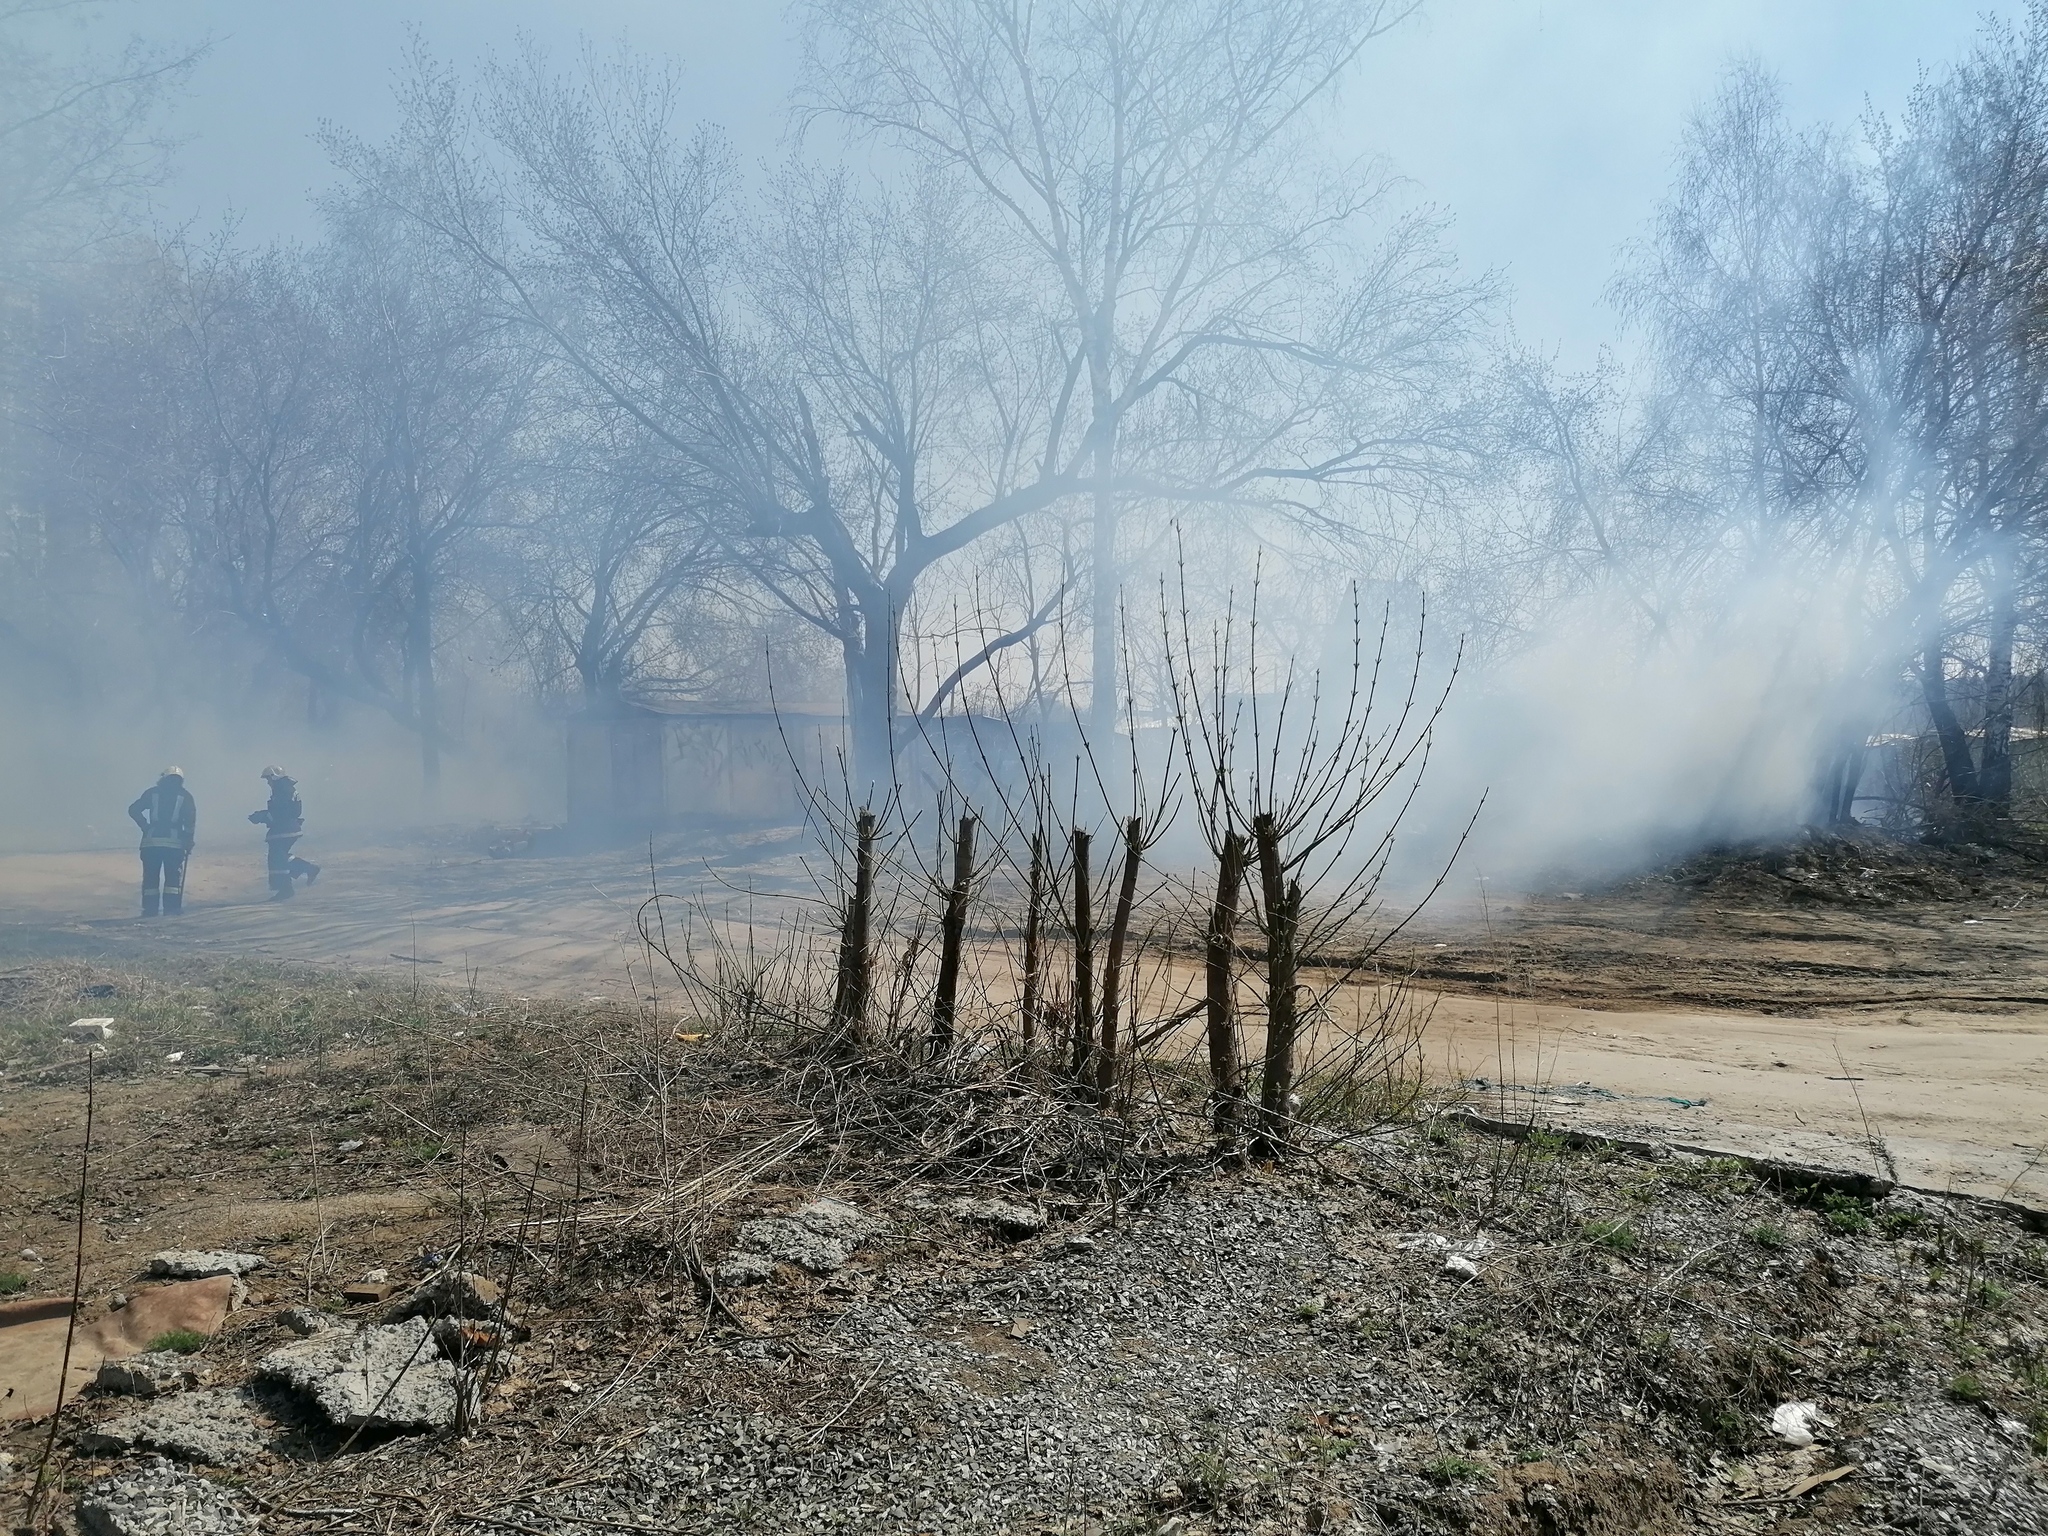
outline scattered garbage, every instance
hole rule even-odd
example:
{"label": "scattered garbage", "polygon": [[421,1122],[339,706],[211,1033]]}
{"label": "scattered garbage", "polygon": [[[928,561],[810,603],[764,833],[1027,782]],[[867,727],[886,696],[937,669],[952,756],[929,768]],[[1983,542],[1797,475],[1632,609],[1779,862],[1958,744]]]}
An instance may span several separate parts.
{"label": "scattered garbage", "polygon": [[1442,1234],[1427,1232],[1396,1234],[1393,1242],[1397,1250],[1441,1256],[1441,1271],[1468,1281],[1478,1278],[1478,1263],[1494,1246],[1493,1240],[1483,1232],[1457,1242]]}
{"label": "scattered garbage", "polygon": [[1817,1438],[1816,1429],[1832,1425],[1832,1421],[1822,1414],[1816,1403],[1803,1401],[1789,1401],[1778,1406],[1772,1413],[1769,1426],[1772,1434],[1794,1448],[1813,1446]]}
{"label": "scattered garbage", "polygon": [[349,1139],[338,1144],[337,1151],[342,1154],[350,1154],[362,1149],[365,1143],[362,1139]]}
{"label": "scattered garbage", "polygon": [[243,1510],[232,1491],[180,1468],[157,1456],[137,1469],[96,1482],[79,1497],[78,1508],[81,1526],[89,1536],[255,1536],[259,1529],[257,1518]]}
{"label": "scattered garbage", "polygon": [[172,1052],[167,1054],[164,1059],[166,1063],[175,1064],[180,1062],[184,1059],[185,1052],[181,1050]]}
{"label": "scattered garbage", "polygon": [[75,1020],[67,1026],[67,1034],[73,1042],[107,1041],[114,1037],[116,1021],[110,1017],[95,1017]]}

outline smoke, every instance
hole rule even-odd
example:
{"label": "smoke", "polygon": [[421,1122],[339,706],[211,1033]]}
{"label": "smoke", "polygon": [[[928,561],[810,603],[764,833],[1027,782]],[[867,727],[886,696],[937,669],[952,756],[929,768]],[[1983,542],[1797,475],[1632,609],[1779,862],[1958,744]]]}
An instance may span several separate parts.
{"label": "smoke", "polygon": [[508,819],[559,810],[563,795],[560,729],[515,698],[493,696],[469,699],[463,746],[447,754],[437,797],[424,790],[417,738],[379,714],[351,708],[313,724],[268,700],[239,708],[216,701],[181,697],[173,707],[128,700],[55,698],[16,682],[0,690],[0,709],[10,726],[0,737],[0,779],[9,789],[0,809],[0,853],[64,851],[132,846],[137,835],[124,810],[166,765],[180,766],[199,809],[199,846],[218,848],[259,834],[243,820],[266,801],[260,768],[279,763],[300,783],[311,838],[362,835],[414,825]]}
{"label": "smoke", "polygon": [[1783,833],[1813,819],[1818,767],[1847,732],[1858,738],[1876,728],[1893,702],[1857,663],[1869,647],[1844,596],[1783,575],[1756,582],[1715,622],[1687,635],[1643,640],[1640,622],[1604,593],[1566,607],[1533,645],[1459,681],[1439,728],[1425,793],[1408,828],[1401,868],[1407,883],[1433,876],[1474,808],[1484,803],[1460,861],[1465,870],[1515,885],[1597,880],[1706,844]]}

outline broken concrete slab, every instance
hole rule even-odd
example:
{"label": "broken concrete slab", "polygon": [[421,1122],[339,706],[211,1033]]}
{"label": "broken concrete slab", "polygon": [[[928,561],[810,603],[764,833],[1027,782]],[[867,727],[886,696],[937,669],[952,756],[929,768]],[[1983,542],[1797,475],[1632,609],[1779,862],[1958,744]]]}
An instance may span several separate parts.
{"label": "broken concrete slab", "polygon": [[287,1309],[277,1318],[280,1324],[301,1337],[305,1337],[350,1326],[341,1319],[319,1308],[308,1305],[298,1305]]}
{"label": "broken concrete slab", "polygon": [[253,1536],[260,1529],[256,1518],[242,1508],[233,1493],[205,1479],[182,1470],[163,1458],[154,1458],[140,1468],[98,1482],[79,1497],[78,1508],[81,1525],[88,1536]]}
{"label": "broken concrete slab", "polygon": [[252,1271],[266,1266],[268,1260],[262,1255],[222,1251],[167,1250],[151,1255],[148,1261],[148,1272],[153,1278],[200,1279],[223,1275],[242,1277]]}
{"label": "broken concrete slab", "polygon": [[147,1351],[134,1356],[103,1361],[93,1383],[99,1392],[148,1397],[171,1394],[200,1384],[205,1376],[205,1366],[190,1357],[170,1351]]}
{"label": "broken concrete slab", "polygon": [[257,1421],[255,1406],[243,1392],[227,1389],[185,1393],[82,1430],[76,1442],[82,1451],[96,1455],[121,1455],[140,1449],[165,1453],[182,1460],[230,1468],[244,1465],[264,1452],[264,1437]]}
{"label": "broken concrete slab", "polygon": [[[788,1214],[759,1218],[742,1224],[735,1239],[738,1252],[728,1257],[727,1263],[743,1254],[760,1255],[799,1266],[814,1274],[828,1275],[843,1267],[860,1245],[883,1229],[883,1224],[858,1208],[834,1199],[817,1199]],[[752,1273],[752,1266],[739,1266],[734,1273]]]}
{"label": "broken concrete slab", "polygon": [[455,1367],[441,1355],[426,1318],[414,1318],[395,1325],[368,1324],[350,1333],[333,1330],[283,1345],[258,1361],[257,1375],[283,1383],[308,1397],[332,1425],[343,1429],[422,1430],[442,1427],[452,1422],[457,1408]]}
{"label": "broken concrete slab", "polygon": [[1042,1230],[1046,1224],[1045,1215],[1034,1208],[993,1198],[961,1198],[953,1202],[949,1208],[951,1214],[958,1219],[995,1229],[1004,1235],[1015,1238],[1030,1236]]}

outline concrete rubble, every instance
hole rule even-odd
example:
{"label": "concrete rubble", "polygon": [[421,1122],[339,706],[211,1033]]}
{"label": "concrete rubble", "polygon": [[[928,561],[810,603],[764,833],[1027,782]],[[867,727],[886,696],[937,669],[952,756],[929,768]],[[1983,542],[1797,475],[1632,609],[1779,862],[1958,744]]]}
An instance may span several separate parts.
{"label": "concrete rubble", "polygon": [[[422,1282],[412,1293],[389,1309],[385,1315],[385,1322],[396,1323],[417,1317],[469,1319],[496,1322],[500,1320],[505,1297],[498,1284],[486,1277],[468,1271],[443,1269]],[[518,1330],[518,1318],[508,1313],[501,1318],[509,1328]]]}
{"label": "concrete rubble", "polygon": [[725,1257],[715,1269],[714,1278],[718,1284],[739,1287],[765,1283],[773,1278],[776,1260],[767,1253],[733,1252]]}
{"label": "concrete rubble", "polygon": [[1005,1236],[1015,1238],[1030,1236],[1042,1230],[1047,1222],[1045,1216],[1036,1209],[993,1198],[960,1198],[948,1208],[955,1218],[975,1224],[992,1228]]}
{"label": "concrete rubble", "polygon": [[183,1393],[83,1430],[76,1441],[80,1450],[93,1455],[121,1455],[140,1449],[165,1453],[180,1460],[230,1468],[244,1465],[264,1452],[264,1441],[253,1404],[245,1394],[230,1389]]}
{"label": "concrete rubble", "polygon": [[78,1509],[81,1527],[90,1536],[254,1536],[260,1525],[230,1491],[156,1457],[138,1469],[97,1482],[79,1497]]}
{"label": "concrete rubble", "polygon": [[124,1358],[104,1360],[93,1383],[100,1392],[145,1397],[169,1394],[200,1385],[206,1375],[205,1366],[190,1357],[170,1351],[151,1351]]}
{"label": "concrete rubble", "polygon": [[252,1271],[266,1266],[268,1260],[262,1255],[219,1251],[167,1250],[150,1255],[147,1272],[153,1277],[179,1279],[200,1279],[229,1274],[239,1279]]}
{"label": "concrete rubble", "polygon": [[436,1429],[453,1423],[457,1401],[455,1366],[442,1355],[426,1318],[412,1318],[395,1325],[367,1324],[351,1332],[323,1331],[275,1349],[258,1361],[257,1375],[281,1383],[306,1396],[335,1428],[404,1431]]}
{"label": "concrete rubble", "polygon": [[[848,1203],[821,1197],[788,1214],[759,1218],[741,1224],[736,1239],[736,1251],[720,1264],[716,1277],[726,1283],[744,1284],[767,1278],[775,1261],[793,1264],[817,1275],[828,1275],[842,1268],[861,1245],[884,1229],[881,1222]],[[761,1259],[771,1260],[768,1273],[762,1272]]]}
{"label": "concrete rubble", "polygon": [[343,1320],[319,1308],[308,1305],[299,1305],[289,1308],[278,1317],[280,1324],[302,1338],[348,1326]]}

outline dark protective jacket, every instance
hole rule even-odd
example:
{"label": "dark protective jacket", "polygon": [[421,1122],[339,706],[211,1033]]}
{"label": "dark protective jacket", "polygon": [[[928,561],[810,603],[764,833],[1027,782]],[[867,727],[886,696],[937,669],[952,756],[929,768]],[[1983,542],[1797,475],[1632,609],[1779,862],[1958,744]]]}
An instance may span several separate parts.
{"label": "dark protective jacket", "polygon": [[180,785],[160,780],[129,806],[128,813],[142,831],[141,848],[179,849],[188,852],[193,848],[196,829],[196,803],[192,795]]}
{"label": "dark protective jacket", "polygon": [[270,781],[270,798],[266,809],[250,814],[249,821],[267,827],[266,840],[273,841],[295,838],[303,832],[303,808],[292,779],[280,777]]}

